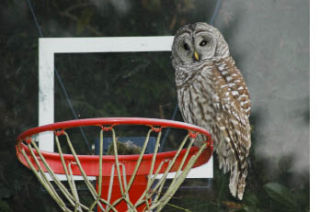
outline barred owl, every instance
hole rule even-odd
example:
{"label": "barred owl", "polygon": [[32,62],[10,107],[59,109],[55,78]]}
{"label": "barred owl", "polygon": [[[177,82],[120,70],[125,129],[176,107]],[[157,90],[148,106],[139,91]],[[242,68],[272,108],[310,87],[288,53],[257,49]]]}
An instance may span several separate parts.
{"label": "barred owl", "polygon": [[175,78],[179,107],[182,115],[185,122],[191,123],[207,129],[212,135],[215,142],[215,151],[217,155],[219,163],[219,167],[225,173],[230,172],[230,178],[229,187],[231,194],[241,200],[245,189],[248,166],[247,160],[251,144],[250,127],[249,118],[251,106],[248,90],[243,78],[233,59],[230,55],[228,45],[219,31],[212,26],[205,23],[196,23],[181,27],[176,33],[172,47],[172,64],[175,70]]}

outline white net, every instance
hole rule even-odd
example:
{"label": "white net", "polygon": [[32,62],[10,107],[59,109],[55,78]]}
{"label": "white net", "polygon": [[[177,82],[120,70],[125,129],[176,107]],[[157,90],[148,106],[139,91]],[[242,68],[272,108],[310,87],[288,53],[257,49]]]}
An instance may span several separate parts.
{"label": "white net", "polygon": [[[57,148],[57,152],[55,156],[60,159],[53,162],[49,155],[45,152],[41,151],[33,137],[29,137],[20,141],[17,146],[18,155],[20,154],[20,161],[31,169],[42,185],[63,211],[73,212],[94,211],[161,211],[168,202],[173,196],[184,180],[191,169],[196,163],[202,153],[210,147],[209,142],[204,142],[201,146],[197,147],[193,146],[195,138],[200,134],[196,132],[187,131],[188,133],[180,143],[177,149],[164,157],[164,153],[159,152],[160,141],[162,136],[162,128],[150,126],[139,154],[128,157],[118,154],[118,147],[116,131],[113,127],[97,126],[100,127],[99,142],[99,154],[90,156],[78,155],[75,150],[70,137],[66,130],[55,130],[55,143]],[[105,132],[111,132],[112,136],[112,141],[113,155],[104,155],[103,146]],[[75,180],[75,176],[82,176],[82,181],[90,195],[85,199],[82,198],[78,188],[79,182]],[[156,133],[156,140],[152,154],[146,154],[146,149],[149,142],[151,133]],[[68,150],[72,154],[64,154],[61,142],[65,142]],[[168,173],[175,171],[174,179],[167,180]],[[66,181],[62,183],[57,173],[65,175]],[[91,162],[88,157],[94,158],[95,163]],[[95,176],[95,182],[92,182],[91,175]]]}

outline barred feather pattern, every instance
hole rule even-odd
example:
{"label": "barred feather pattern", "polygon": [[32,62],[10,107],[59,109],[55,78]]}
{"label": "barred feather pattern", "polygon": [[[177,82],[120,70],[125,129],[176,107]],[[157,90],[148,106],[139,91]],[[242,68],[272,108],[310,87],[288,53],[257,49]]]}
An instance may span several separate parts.
{"label": "barred feather pattern", "polygon": [[219,167],[225,173],[230,172],[230,180],[229,187],[231,194],[241,200],[243,196],[246,184],[246,180],[248,169],[247,157],[248,157],[251,144],[250,127],[249,118],[251,106],[248,90],[244,80],[234,61],[231,56],[227,57],[212,59],[189,65],[175,65],[175,71],[178,101],[180,110],[185,121],[207,129],[213,136],[215,144],[215,151],[218,157]]}

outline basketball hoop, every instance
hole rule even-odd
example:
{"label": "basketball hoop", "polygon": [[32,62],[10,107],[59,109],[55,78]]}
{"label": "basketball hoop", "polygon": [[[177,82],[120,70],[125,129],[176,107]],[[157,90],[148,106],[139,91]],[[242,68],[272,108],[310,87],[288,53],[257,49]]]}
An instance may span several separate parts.
{"label": "basketball hoop", "polygon": [[[139,118],[95,118],[93,119],[81,119],[55,123],[30,129],[18,136],[18,142],[16,146],[17,157],[21,163],[32,170],[42,185],[63,211],[71,212],[96,211],[160,211],[172,197],[184,180],[191,169],[207,162],[213,153],[213,143],[209,133],[205,130],[196,126],[180,122],[159,119]],[[117,147],[117,137],[115,128],[122,125],[131,126],[146,126],[148,130],[140,154],[130,155],[119,155]],[[72,128],[86,126],[96,127],[99,131],[100,146],[98,155],[77,155],[68,132]],[[174,128],[186,130],[186,134],[176,151],[158,152],[163,128]],[[53,132],[57,149],[57,152],[49,152],[40,150],[37,144],[37,135],[44,132]],[[75,180],[75,176],[81,176],[93,200],[87,205],[80,200]],[[114,155],[104,155],[103,148],[103,142],[104,133],[111,133],[113,145]],[[149,142],[151,133],[157,135],[153,153],[147,154],[146,149]],[[168,186],[164,189],[169,172],[175,172],[174,177]],[[197,137],[206,138],[199,146],[195,146],[194,142]],[[63,184],[57,175],[64,175],[68,182]],[[69,153],[64,153],[66,149],[61,147],[62,140],[68,148]],[[94,176],[96,180],[95,187],[89,178]]]}

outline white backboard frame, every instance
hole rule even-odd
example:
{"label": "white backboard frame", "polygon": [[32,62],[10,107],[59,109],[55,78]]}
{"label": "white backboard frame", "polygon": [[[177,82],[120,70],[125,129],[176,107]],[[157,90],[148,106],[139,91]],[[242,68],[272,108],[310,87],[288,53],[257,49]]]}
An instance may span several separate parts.
{"label": "white backboard frame", "polygon": [[[102,53],[137,52],[170,52],[173,40],[173,36],[147,36],[143,37],[110,37],[88,38],[39,38],[39,111],[38,116],[39,126],[47,124],[54,123],[54,61],[56,53]],[[200,167],[195,168],[191,170],[187,178],[213,178],[213,157],[207,163]],[[47,151],[54,152],[54,140],[53,133],[39,134],[39,149]],[[170,179],[173,176],[169,176]]]}

